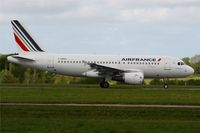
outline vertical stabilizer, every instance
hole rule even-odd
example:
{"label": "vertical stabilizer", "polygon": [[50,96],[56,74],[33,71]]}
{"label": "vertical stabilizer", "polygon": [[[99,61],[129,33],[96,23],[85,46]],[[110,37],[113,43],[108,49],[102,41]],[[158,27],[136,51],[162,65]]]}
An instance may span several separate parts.
{"label": "vertical stabilizer", "polygon": [[45,51],[40,48],[40,47],[34,40],[30,35],[20,23],[18,20],[12,20],[11,22],[13,30],[14,30],[14,37],[20,51],[21,52],[43,52]]}

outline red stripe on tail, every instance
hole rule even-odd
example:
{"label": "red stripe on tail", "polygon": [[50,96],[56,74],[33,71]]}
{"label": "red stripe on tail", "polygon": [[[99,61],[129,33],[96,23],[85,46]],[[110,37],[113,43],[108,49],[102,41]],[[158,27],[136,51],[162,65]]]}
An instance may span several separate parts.
{"label": "red stripe on tail", "polygon": [[28,49],[18,37],[14,32],[14,34],[15,40],[21,48],[21,49],[25,51],[30,51]]}

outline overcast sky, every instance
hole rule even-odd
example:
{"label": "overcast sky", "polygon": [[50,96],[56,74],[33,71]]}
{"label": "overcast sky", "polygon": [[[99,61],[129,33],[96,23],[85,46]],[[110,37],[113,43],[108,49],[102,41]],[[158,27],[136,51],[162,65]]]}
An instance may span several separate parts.
{"label": "overcast sky", "polygon": [[4,54],[16,52],[17,50],[13,37],[10,20],[17,19],[25,25],[42,48],[51,53],[64,53],[103,54],[128,54],[151,55],[167,55],[180,57],[191,56],[196,54],[200,54],[200,0],[0,0],[0,53],[4,53]]}

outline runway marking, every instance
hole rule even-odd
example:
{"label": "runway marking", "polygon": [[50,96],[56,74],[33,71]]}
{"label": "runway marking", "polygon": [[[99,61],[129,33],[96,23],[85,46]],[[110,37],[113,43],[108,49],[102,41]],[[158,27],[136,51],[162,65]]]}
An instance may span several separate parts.
{"label": "runway marking", "polygon": [[0,106],[4,105],[9,106],[67,106],[84,107],[122,107],[139,108],[195,108],[200,109],[200,105],[154,105],[138,104],[93,104],[71,103],[0,103]]}

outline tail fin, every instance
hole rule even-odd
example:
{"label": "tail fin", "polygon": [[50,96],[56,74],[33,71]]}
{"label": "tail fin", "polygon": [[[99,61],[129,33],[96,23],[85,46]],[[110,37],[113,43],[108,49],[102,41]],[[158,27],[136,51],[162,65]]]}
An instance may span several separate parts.
{"label": "tail fin", "polygon": [[18,45],[19,48],[21,52],[44,52],[39,46],[33,39],[30,35],[24,28],[20,23],[18,20],[12,20],[11,22],[13,30],[14,30],[14,34],[15,40]]}

